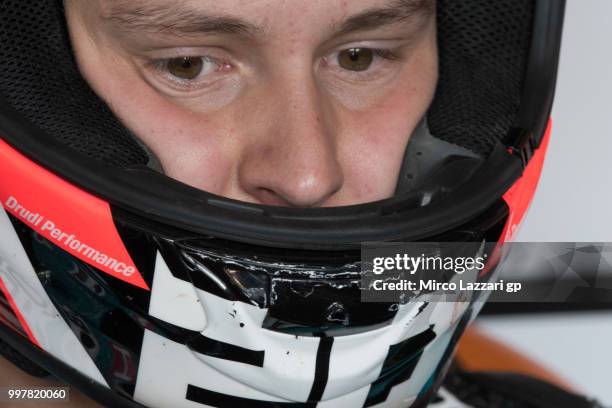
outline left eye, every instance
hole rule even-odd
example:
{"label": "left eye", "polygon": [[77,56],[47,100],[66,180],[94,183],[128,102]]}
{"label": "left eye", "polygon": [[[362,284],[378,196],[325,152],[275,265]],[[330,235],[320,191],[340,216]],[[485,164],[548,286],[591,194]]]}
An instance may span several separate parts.
{"label": "left eye", "polygon": [[182,80],[192,80],[196,78],[204,72],[214,69],[215,63],[203,57],[179,57],[170,59],[165,62],[165,68],[170,75]]}
{"label": "left eye", "polygon": [[355,71],[365,71],[372,65],[375,54],[373,50],[366,48],[352,48],[339,52],[337,57],[339,65],[346,70]]}

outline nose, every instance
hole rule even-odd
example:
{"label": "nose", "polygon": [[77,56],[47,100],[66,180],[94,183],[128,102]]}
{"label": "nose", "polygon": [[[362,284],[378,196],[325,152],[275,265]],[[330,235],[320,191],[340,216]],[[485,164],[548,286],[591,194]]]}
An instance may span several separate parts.
{"label": "nose", "polygon": [[265,98],[258,103],[266,109],[257,109],[258,115],[256,122],[261,124],[253,127],[248,148],[244,150],[238,170],[238,178],[241,188],[256,201],[264,204],[297,207],[315,207],[325,205],[341,188],[344,180],[340,163],[338,159],[337,138],[338,128],[330,98],[318,89],[315,79],[311,74],[298,78],[294,77],[276,81],[275,87],[268,87],[265,93]]}

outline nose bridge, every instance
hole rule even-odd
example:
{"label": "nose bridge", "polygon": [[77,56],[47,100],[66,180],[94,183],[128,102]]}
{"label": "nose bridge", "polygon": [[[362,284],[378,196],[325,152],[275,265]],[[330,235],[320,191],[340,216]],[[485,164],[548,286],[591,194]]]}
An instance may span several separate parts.
{"label": "nose bridge", "polygon": [[312,70],[302,69],[299,75],[288,75],[281,81],[286,86],[278,88],[279,96],[279,101],[283,101],[279,119],[277,132],[282,133],[278,136],[291,143],[282,143],[286,147],[296,151],[293,153],[308,159],[309,155],[335,154],[336,128],[333,107],[328,97],[318,86],[317,81]]}
{"label": "nose bridge", "polygon": [[280,69],[270,77],[268,87],[273,91],[266,94],[270,102],[261,112],[269,118],[264,121],[267,125],[253,139],[254,151],[259,152],[251,156],[249,161],[257,160],[258,164],[243,169],[243,180],[249,194],[258,196],[257,190],[271,192],[279,199],[276,204],[307,207],[320,205],[342,186],[342,173],[337,155],[336,142],[338,128],[332,102],[318,86],[315,74],[311,66],[296,68],[298,64],[294,64],[293,69]]}

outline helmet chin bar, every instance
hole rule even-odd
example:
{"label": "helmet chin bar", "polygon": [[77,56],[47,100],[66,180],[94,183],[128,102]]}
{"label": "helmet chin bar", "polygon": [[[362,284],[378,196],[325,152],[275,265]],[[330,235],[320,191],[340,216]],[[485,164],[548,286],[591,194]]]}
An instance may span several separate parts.
{"label": "helmet chin bar", "polygon": [[[390,324],[400,303],[427,301],[428,293],[405,294],[399,301],[363,302],[362,295],[364,280],[360,251],[293,251],[289,253],[269,248],[238,244],[213,238],[185,239],[178,237],[165,236],[157,238],[157,242],[167,260],[173,260],[172,270],[182,270],[197,287],[227,300],[245,302],[268,311],[261,327],[279,332],[303,336],[345,336],[373,330]],[[423,250],[457,256],[470,256],[484,250],[488,256],[499,241],[508,216],[508,207],[500,201],[479,217],[451,233],[435,237],[436,242],[423,243]],[[487,273],[474,277],[474,281],[489,281],[493,276],[496,260],[489,263]],[[454,276],[440,276],[440,281],[447,280]],[[439,242],[449,243],[440,246]]]}

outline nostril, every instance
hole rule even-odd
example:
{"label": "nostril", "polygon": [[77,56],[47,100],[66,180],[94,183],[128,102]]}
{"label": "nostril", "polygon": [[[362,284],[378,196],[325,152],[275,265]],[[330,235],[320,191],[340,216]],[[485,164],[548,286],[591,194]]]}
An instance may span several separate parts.
{"label": "nostril", "polygon": [[322,205],[332,196],[338,191],[338,188],[326,185],[322,185],[317,181],[300,183],[289,181],[281,184],[276,188],[258,187],[253,195],[261,203],[267,205],[304,208],[317,207]]}
{"label": "nostril", "polygon": [[256,197],[261,203],[266,205],[281,206],[291,206],[291,203],[278,194],[274,190],[264,187],[259,187],[256,193]]}
{"label": "nostril", "polygon": [[243,166],[239,172],[239,185],[242,191],[250,197],[247,201],[254,201],[265,205],[304,208],[318,207],[323,206],[340,191],[343,184],[342,170],[337,166],[329,166],[321,165],[322,169],[296,165],[294,162],[288,161],[274,162],[268,161],[266,166]]}

